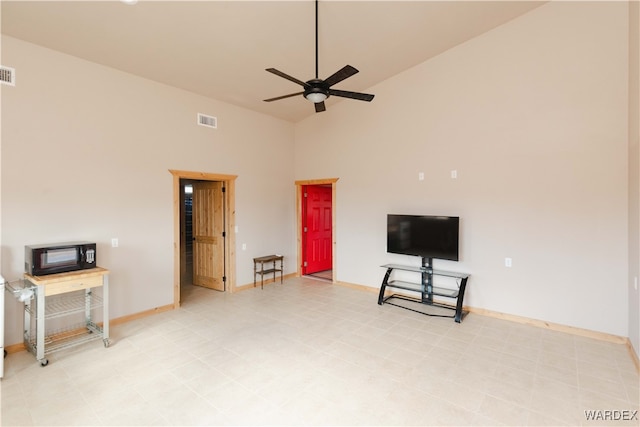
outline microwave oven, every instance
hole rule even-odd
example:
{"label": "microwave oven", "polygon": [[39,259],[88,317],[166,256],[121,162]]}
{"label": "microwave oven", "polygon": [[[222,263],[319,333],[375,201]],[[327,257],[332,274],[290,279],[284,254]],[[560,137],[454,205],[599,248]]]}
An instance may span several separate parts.
{"label": "microwave oven", "polygon": [[62,243],[31,245],[25,246],[25,272],[34,276],[39,276],[94,268],[97,267],[96,254],[96,243],[83,241]]}

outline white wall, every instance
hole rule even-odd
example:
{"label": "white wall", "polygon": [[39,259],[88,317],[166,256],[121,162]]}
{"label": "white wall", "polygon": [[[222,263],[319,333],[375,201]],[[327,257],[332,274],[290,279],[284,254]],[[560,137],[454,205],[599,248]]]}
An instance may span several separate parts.
{"label": "white wall", "polygon": [[[386,213],[453,215],[461,216],[461,262],[436,261],[436,267],[471,272],[466,305],[624,336],[628,333],[627,294],[627,229],[628,5],[623,2],[552,2],[367,90],[377,95],[371,104],[347,100],[296,125],[295,179],[337,177],[337,280],[378,288],[384,272],[379,266],[390,261],[418,262],[386,253]],[[513,268],[504,268],[504,257],[513,258]],[[451,169],[459,171],[457,180],[450,179]],[[418,172],[425,173],[425,181],[418,181]]]}
{"label": "white wall", "polygon": [[[2,88],[2,272],[9,280],[22,277],[24,244],[76,240],[89,240],[98,242],[98,264],[111,270],[111,317],[116,318],[173,303],[173,193],[171,169],[238,175],[236,183],[236,222],[239,228],[236,244],[247,243],[247,251],[237,248],[237,285],[253,283],[253,257],[275,252],[295,260],[295,196],[293,182],[293,127],[290,123],[146,80],[9,37],[2,37],[2,64],[16,68],[17,86]],[[7,303],[7,345],[21,342],[21,319],[17,302],[13,300]],[[218,116],[218,130],[195,125],[197,112]],[[110,248],[111,237],[119,238],[120,248]],[[295,271],[294,263],[289,263],[286,273]]]}

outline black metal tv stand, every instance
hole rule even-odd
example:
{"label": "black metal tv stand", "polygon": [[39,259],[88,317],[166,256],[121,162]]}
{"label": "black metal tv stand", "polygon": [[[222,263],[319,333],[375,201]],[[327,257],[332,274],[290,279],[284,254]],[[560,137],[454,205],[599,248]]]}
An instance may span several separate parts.
{"label": "black metal tv stand", "polygon": [[[454,318],[458,324],[468,312],[463,311],[463,302],[467,281],[470,275],[466,273],[434,270],[432,258],[422,258],[422,266],[412,266],[393,264],[388,264],[381,266],[387,269],[380,290],[378,300],[379,305],[386,303],[430,316]],[[447,309],[454,311],[454,315],[448,315],[416,310],[390,301],[394,299],[399,299]],[[421,274],[420,284],[398,280],[389,280],[394,270],[416,272]],[[433,287],[433,276],[447,277],[456,279],[456,288],[450,288]],[[419,299],[400,294],[385,295],[387,288],[392,288],[419,293]],[[447,298],[456,300],[455,306],[434,301],[434,296]]]}

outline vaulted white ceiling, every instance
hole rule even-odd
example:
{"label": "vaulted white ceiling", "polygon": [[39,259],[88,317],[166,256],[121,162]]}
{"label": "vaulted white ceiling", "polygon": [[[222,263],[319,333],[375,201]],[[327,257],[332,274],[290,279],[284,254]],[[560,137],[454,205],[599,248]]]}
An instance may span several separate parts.
{"label": "vaulted white ceiling", "polygon": [[[313,105],[301,95],[267,104],[264,99],[301,91],[299,85],[264,71],[271,66],[304,82],[315,77],[315,6],[312,0],[286,1],[162,1],[139,0],[133,7],[118,1],[12,1],[2,0],[2,33],[20,39],[146,78],[290,121],[295,122],[315,113]],[[319,4],[319,78],[325,78],[349,63],[361,72],[338,84],[333,88],[352,91],[370,92],[372,86],[463,42],[517,17],[542,4],[537,1],[344,1],[322,0]],[[335,102],[365,102],[331,97],[326,101],[327,109]]]}

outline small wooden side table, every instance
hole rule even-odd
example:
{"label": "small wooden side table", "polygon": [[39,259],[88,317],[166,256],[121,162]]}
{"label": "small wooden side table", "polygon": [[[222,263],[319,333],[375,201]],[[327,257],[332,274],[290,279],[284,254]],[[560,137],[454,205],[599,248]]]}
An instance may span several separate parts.
{"label": "small wooden side table", "polygon": [[[273,273],[273,279],[275,284],[276,278],[276,273],[279,272],[280,274],[281,283],[283,283],[283,256],[279,255],[269,255],[265,256],[259,257],[253,259],[254,263],[254,288],[256,285],[256,280],[258,273],[261,277],[261,287],[263,290],[264,280],[264,275]],[[267,263],[272,263],[272,267],[265,269],[265,264],[269,264]],[[277,261],[280,261],[279,267],[275,266]],[[259,263],[261,267],[259,271],[257,268]]]}

